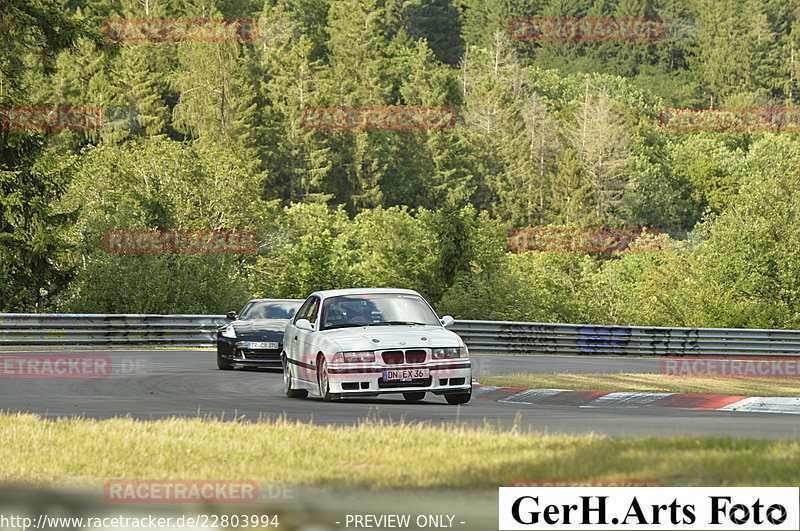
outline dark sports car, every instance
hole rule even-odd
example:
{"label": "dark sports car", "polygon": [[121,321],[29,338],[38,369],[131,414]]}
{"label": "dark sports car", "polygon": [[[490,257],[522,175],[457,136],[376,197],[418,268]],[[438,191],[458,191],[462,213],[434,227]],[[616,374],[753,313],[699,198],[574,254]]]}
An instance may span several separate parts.
{"label": "dark sports car", "polygon": [[246,304],[239,315],[231,311],[226,316],[233,321],[217,330],[217,362],[219,369],[229,370],[238,367],[259,367],[280,368],[283,336],[286,324],[293,316],[304,300],[286,299],[253,299]]}

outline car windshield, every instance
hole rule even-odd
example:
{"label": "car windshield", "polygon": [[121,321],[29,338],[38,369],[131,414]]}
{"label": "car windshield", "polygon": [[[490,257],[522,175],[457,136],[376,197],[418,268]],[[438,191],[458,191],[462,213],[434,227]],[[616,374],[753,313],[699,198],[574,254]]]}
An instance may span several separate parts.
{"label": "car windshield", "polygon": [[424,325],[441,326],[437,316],[420,296],[412,294],[365,294],[332,297],[325,300],[322,307],[321,322],[321,330],[351,326],[404,325]]}
{"label": "car windshield", "polygon": [[297,302],[283,301],[261,301],[248,304],[244,309],[239,317],[240,320],[269,319],[291,319],[301,305],[302,301]]}

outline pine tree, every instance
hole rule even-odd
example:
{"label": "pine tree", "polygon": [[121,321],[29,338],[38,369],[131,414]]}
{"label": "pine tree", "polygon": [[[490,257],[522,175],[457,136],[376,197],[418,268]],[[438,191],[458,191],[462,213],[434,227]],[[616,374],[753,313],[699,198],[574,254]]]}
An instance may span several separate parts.
{"label": "pine tree", "polygon": [[[177,44],[177,67],[169,77],[170,86],[178,95],[178,100],[173,109],[173,125],[181,133],[188,137],[241,149],[251,148],[255,142],[250,125],[254,118],[256,91],[242,51],[248,45],[230,41],[215,42],[182,42]],[[221,18],[219,13],[201,10],[190,14],[212,18]]]}
{"label": "pine tree", "polygon": [[324,132],[304,128],[302,121],[303,110],[315,104],[318,99],[317,90],[321,71],[320,61],[311,59],[315,46],[303,33],[293,14],[280,7],[273,8],[266,6],[260,20],[262,38],[255,51],[260,82],[260,124],[257,129],[260,157],[268,175],[265,185],[264,197],[279,198],[289,202],[326,201],[333,196],[325,193],[327,176],[334,162]]}
{"label": "pine tree", "polygon": [[116,111],[120,124],[112,123],[109,131],[104,127],[105,140],[114,142],[133,136],[151,136],[165,133],[171,117],[168,106],[163,102],[168,89],[165,73],[148,60],[157,50],[158,44],[143,44],[124,45],[116,61],[112,79],[113,87],[106,107]]}
{"label": "pine tree", "polygon": [[735,93],[760,93],[763,97],[770,79],[778,76],[777,37],[765,13],[762,0],[729,2],[721,0],[704,0],[699,11],[703,30],[697,44],[697,52],[689,64],[708,91],[708,105],[720,105],[720,100]]}
{"label": "pine tree", "polygon": [[[319,104],[345,107],[378,106],[398,103],[393,96],[392,71],[386,53],[387,48],[385,11],[373,0],[345,0],[332,5],[329,15],[329,66],[325,71]],[[344,131],[329,131],[330,148],[340,156],[332,171],[329,190],[336,195],[336,202],[346,204],[351,215],[359,209],[381,205],[383,201],[380,183],[391,164],[390,158],[382,158],[391,152],[392,133],[373,131]]]}

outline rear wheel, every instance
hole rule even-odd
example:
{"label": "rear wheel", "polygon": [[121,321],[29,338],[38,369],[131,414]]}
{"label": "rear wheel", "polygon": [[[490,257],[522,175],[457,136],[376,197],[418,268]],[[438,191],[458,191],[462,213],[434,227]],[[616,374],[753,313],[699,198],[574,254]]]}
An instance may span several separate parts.
{"label": "rear wheel", "polygon": [[284,389],[287,397],[292,398],[305,398],[308,394],[308,390],[293,389],[293,380],[286,355],[282,355],[282,361],[283,373]]}
{"label": "rear wheel", "polygon": [[445,394],[445,399],[449,405],[454,405],[463,404],[468,403],[471,398],[471,390],[461,393],[455,393]]}
{"label": "rear wheel", "polygon": [[405,400],[410,402],[414,402],[422,400],[425,396],[426,392],[405,392],[407,393],[403,393]]}
{"label": "rear wheel", "polygon": [[218,349],[217,354],[217,364],[219,369],[224,370],[233,370],[233,364],[228,360],[222,357]]}
{"label": "rear wheel", "polygon": [[332,400],[333,396],[330,392],[329,374],[327,367],[327,362],[324,356],[320,356],[318,364],[318,382],[320,393],[320,395],[324,401],[328,402]]}

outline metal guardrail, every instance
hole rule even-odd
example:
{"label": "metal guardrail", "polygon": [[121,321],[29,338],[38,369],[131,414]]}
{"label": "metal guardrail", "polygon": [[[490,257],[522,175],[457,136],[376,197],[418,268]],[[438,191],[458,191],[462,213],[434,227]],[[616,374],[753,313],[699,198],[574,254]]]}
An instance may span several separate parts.
{"label": "metal guardrail", "polygon": [[449,328],[458,333],[469,347],[471,352],[482,353],[500,352],[515,353],[662,356],[800,356],[800,330],[738,329],[682,328],[622,326],[484,321],[462,321],[454,322]]}
{"label": "metal guardrail", "polygon": [[228,322],[225,316],[213,315],[85,314],[0,314],[0,347],[47,347],[76,348],[88,346],[119,347],[144,346],[213,346],[216,335],[216,328]]}
{"label": "metal guardrail", "polygon": [[[473,353],[531,353],[548,354],[669,356],[700,355],[725,356],[800,356],[800,330],[728,329],[607,326],[594,325],[458,320],[448,328],[460,334]],[[25,348],[46,347],[77,348],[89,346],[108,347],[158,346],[213,346],[217,328],[228,322],[224,315],[163,315],[71,314],[0,314],[0,348]]]}

